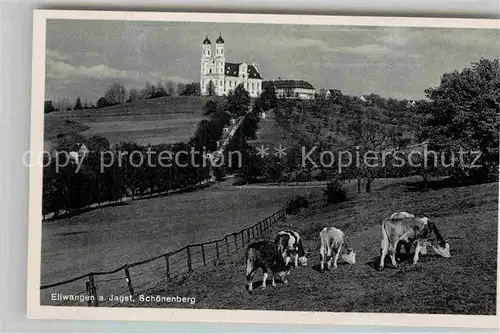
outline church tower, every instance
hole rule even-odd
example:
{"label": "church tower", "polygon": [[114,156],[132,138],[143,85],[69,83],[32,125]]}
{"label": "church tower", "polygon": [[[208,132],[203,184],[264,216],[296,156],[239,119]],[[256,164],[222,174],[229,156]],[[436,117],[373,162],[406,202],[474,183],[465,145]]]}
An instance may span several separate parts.
{"label": "church tower", "polygon": [[224,71],[225,63],[225,58],[224,49],[225,43],[223,39],[220,34],[216,41],[216,50],[214,58],[215,68],[215,72],[217,77],[216,81],[216,90],[218,95],[223,95],[225,92],[225,81],[224,77],[225,75]]}
{"label": "church tower", "polygon": [[211,42],[207,37],[203,40],[202,45],[201,68],[200,88],[200,92],[203,96],[207,94],[207,89],[213,70],[213,62],[212,55]]}

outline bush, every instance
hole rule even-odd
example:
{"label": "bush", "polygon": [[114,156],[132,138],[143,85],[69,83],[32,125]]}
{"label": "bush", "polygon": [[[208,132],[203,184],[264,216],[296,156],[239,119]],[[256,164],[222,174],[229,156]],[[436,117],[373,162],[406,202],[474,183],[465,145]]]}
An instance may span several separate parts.
{"label": "bush", "polygon": [[305,197],[301,195],[297,195],[290,200],[288,201],[286,209],[286,214],[295,214],[302,208],[306,208],[309,206],[309,202]]}
{"label": "bush", "polygon": [[341,183],[338,181],[331,181],[327,183],[327,188],[323,190],[326,197],[327,202],[333,204],[343,202],[347,199],[347,194]]}

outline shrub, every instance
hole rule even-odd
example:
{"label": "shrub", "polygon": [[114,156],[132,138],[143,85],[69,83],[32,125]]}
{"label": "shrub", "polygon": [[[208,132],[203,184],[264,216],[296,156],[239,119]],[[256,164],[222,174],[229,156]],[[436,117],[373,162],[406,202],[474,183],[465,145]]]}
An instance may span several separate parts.
{"label": "shrub", "polygon": [[309,206],[309,202],[305,197],[301,195],[297,195],[288,201],[286,209],[286,214],[295,214],[302,208],[306,208]]}
{"label": "shrub", "polygon": [[323,190],[326,197],[327,202],[333,204],[343,202],[347,199],[347,195],[345,190],[340,182],[336,180],[337,181],[331,181],[327,183],[327,188]]}

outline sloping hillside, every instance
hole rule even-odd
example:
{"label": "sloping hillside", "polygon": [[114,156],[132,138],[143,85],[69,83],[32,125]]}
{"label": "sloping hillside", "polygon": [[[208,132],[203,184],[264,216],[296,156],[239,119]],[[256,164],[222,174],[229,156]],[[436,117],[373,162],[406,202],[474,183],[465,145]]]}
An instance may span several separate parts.
{"label": "sloping hillside", "polygon": [[[45,140],[50,139],[62,134],[79,133],[85,136],[97,135],[106,137],[112,144],[122,141],[134,141],[144,145],[175,142],[188,140],[195,132],[197,124],[204,118],[203,107],[208,98],[202,97],[162,97],[157,99],[142,100],[106,108],[72,111],[53,112],[45,116]],[[82,126],[61,129],[57,124],[69,121]]]}
{"label": "sloping hillside", "polygon": [[[498,202],[498,185],[494,183],[467,187],[442,189],[425,193],[406,192],[397,185],[353,197],[347,202],[303,212],[274,227],[267,237],[272,240],[275,233],[284,228],[293,228],[303,235],[305,249],[311,251],[309,266],[292,270],[288,286],[280,284],[275,288],[269,286],[266,291],[256,288],[252,296],[245,289],[245,272],[244,249],[229,261],[184,278],[181,285],[173,283],[150,293],[165,295],[194,296],[197,301],[195,305],[178,305],[188,308],[275,310],[353,312],[365,312],[465,314],[495,314],[496,293]],[[450,241],[452,258],[446,259],[436,256],[430,248],[427,255],[422,255],[417,266],[407,262],[394,269],[389,267],[380,272],[373,267],[379,259],[380,241],[380,218],[400,210],[424,214],[434,221],[442,233]],[[319,256],[319,244],[318,235],[323,226],[336,226],[344,230],[351,247],[357,251],[357,263],[351,266],[339,260],[339,268],[323,273],[318,272]],[[142,307],[173,307],[156,303],[149,305],[135,305]],[[262,277],[260,273],[255,277],[258,282]]]}

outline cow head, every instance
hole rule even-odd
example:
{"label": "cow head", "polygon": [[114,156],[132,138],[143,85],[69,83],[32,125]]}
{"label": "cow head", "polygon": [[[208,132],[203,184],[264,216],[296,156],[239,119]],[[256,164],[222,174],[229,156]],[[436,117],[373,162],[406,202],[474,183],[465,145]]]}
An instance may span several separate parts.
{"label": "cow head", "polygon": [[343,260],[350,264],[355,264],[356,260],[356,253],[352,248],[348,248],[346,253],[342,254],[341,257]]}
{"label": "cow head", "polygon": [[308,262],[308,258],[309,252],[305,251],[307,252],[304,252],[304,255],[299,257],[298,260],[301,266],[307,266]]}
{"label": "cow head", "polygon": [[431,238],[431,246],[434,251],[439,255],[445,258],[449,258],[451,257],[450,250],[450,246],[448,242],[441,234],[434,223],[429,221],[428,224],[430,232]]}

